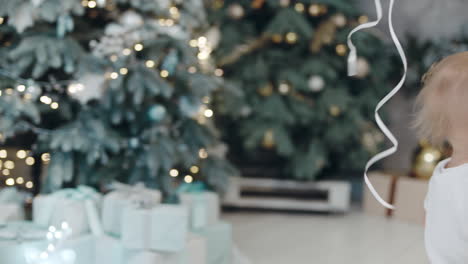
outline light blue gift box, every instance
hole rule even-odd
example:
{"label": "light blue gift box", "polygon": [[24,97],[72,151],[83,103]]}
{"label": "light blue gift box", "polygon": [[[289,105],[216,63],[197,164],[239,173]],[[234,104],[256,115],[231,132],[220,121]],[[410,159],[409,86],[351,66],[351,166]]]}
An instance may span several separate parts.
{"label": "light blue gift box", "polygon": [[201,229],[195,230],[193,232],[205,238],[206,239],[207,257],[207,264],[231,264],[232,256],[232,225],[224,221],[220,221],[217,223]]}
{"label": "light blue gift box", "polygon": [[151,225],[150,248],[157,251],[174,252],[180,252],[185,248],[188,232],[188,210],[185,206],[175,205],[161,205],[151,209]]}
{"label": "light blue gift box", "polygon": [[[25,222],[11,222],[5,227],[0,229],[0,264],[29,264],[27,261],[27,255],[33,252],[41,252],[47,249],[48,243],[46,239],[47,230],[31,222]],[[63,248],[75,251],[77,258],[75,264],[94,264],[95,253],[94,240],[93,236],[88,235],[77,238],[64,241]]]}

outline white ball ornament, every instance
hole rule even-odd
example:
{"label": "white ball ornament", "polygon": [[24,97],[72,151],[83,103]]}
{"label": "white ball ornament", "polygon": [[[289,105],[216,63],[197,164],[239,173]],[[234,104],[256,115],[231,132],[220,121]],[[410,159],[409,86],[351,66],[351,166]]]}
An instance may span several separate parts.
{"label": "white ball ornament", "polygon": [[359,57],[357,60],[357,75],[355,75],[359,78],[363,78],[367,77],[370,71],[370,66],[368,62],[365,58]]}
{"label": "white ball ornament", "polygon": [[319,92],[323,90],[325,86],[325,82],[323,78],[321,76],[317,75],[313,75],[309,78],[308,82],[308,86],[311,91],[315,92]]}
{"label": "white ball ornament", "polygon": [[244,8],[239,4],[233,4],[228,7],[228,13],[231,18],[238,19],[242,18],[244,16],[245,12]]}

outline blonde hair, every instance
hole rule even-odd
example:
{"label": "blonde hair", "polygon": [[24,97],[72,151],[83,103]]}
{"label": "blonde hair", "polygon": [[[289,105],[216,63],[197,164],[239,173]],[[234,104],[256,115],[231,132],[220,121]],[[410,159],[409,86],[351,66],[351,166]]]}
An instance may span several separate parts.
{"label": "blonde hair", "polygon": [[453,126],[453,121],[462,114],[468,118],[468,52],[461,52],[449,56],[432,66],[428,72],[423,77],[423,88],[416,99],[414,127],[421,139],[429,140],[433,145],[442,145],[448,138],[448,134]]}

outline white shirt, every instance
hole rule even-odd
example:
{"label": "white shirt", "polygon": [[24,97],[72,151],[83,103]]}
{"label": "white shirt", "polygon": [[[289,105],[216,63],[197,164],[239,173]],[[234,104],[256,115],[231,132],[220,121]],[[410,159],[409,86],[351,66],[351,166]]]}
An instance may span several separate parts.
{"label": "white shirt", "polygon": [[426,211],[425,244],[427,253],[431,264],[468,264],[468,164],[452,168],[446,168],[450,158],[439,163],[434,172],[429,184],[429,187],[424,206]]}

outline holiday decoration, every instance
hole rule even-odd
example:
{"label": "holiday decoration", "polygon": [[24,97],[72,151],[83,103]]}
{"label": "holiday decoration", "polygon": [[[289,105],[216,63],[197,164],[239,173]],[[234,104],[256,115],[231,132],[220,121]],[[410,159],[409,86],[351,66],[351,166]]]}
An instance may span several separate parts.
{"label": "holiday decoration", "polygon": [[239,19],[243,17],[245,13],[244,8],[239,4],[233,4],[229,6],[228,9],[229,16],[233,18],[234,19]]}
{"label": "holiday decoration", "polygon": [[367,77],[370,71],[370,67],[369,64],[366,59],[362,58],[358,58],[357,61],[357,72],[356,76],[359,78],[363,78]]}
{"label": "holiday decoration", "polygon": [[432,175],[433,172],[437,165],[442,159],[446,158],[441,150],[435,147],[430,145],[428,141],[420,141],[418,147],[414,153],[411,174],[416,177],[424,179],[429,179]]}
{"label": "holiday decoration", "polygon": [[[16,4],[11,3],[0,6],[1,28],[9,44],[1,46],[0,89],[0,133],[2,142],[27,142],[26,147],[33,150],[20,161],[31,167],[38,156],[47,153],[49,157],[46,172],[37,182],[43,192],[53,192],[65,186],[75,187],[81,185],[105,186],[114,180],[133,183],[141,181],[162,189],[166,199],[170,199],[182,178],[172,177],[167,173],[172,169],[195,163],[205,173],[195,176],[210,183],[217,191],[225,188],[226,180],[215,180],[238,172],[223,158],[199,157],[199,150],[220,144],[213,119],[214,111],[203,100],[224,86],[221,69],[205,70],[212,50],[220,41],[219,30],[215,27],[208,28],[206,6],[200,1],[127,1],[91,0],[79,1],[65,0],[57,4],[51,0],[34,0]],[[7,176],[14,171],[3,166],[0,171],[6,176],[1,183],[33,189],[36,183],[27,177]],[[234,6],[234,14],[242,13],[244,6]],[[192,47],[191,39],[197,39],[198,50]],[[79,226],[73,230],[75,235],[83,232]],[[13,162],[19,167],[20,163],[8,158],[8,167]],[[207,36],[199,36],[199,32],[205,32]],[[205,63],[197,59],[205,57]]]}
{"label": "holiday decoration", "polygon": [[[397,85],[384,97],[380,100],[375,109],[375,117],[378,126],[386,137],[391,141],[392,145],[390,148],[377,154],[366,163],[364,177],[365,182],[372,194],[380,204],[389,209],[394,209],[394,207],[383,199],[377,192],[369,180],[367,173],[370,167],[379,161],[395,153],[398,147],[398,141],[381,119],[379,111],[402,87],[406,79],[408,68],[406,56],[401,44],[394,30],[392,20],[392,16],[394,1],[392,0],[389,6],[389,28],[392,39],[395,45],[403,64],[404,73]],[[348,38],[348,44],[350,51],[348,58],[348,76],[354,76],[359,73],[358,66],[358,59],[356,47],[352,40],[352,35],[360,30],[376,26],[382,18],[382,8],[380,0],[375,1],[378,16],[376,21],[366,23],[358,26],[349,33]]]}
{"label": "holiday decoration", "polygon": [[308,83],[308,87],[311,91],[315,92],[319,92],[323,90],[325,86],[325,81],[321,76],[315,75],[313,75],[309,78]]}
{"label": "holiday decoration", "polygon": [[[216,66],[223,69],[223,77],[239,91],[237,97],[221,91],[214,99],[214,109],[223,125],[221,132],[228,143],[231,157],[239,166],[248,168],[255,167],[265,177],[278,177],[289,179],[312,180],[330,175],[338,175],[356,169],[374,152],[361,144],[362,120],[372,119],[372,109],[388,87],[392,65],[392,59],[384,42],[373,32],[357,34],[354,39],[358,47],[365,47],[366,51],[359,55],[367,62],[367,67],[361,67],[362,78],[346,78],[346,56],[349,51],[346,45],[346,36],[354,25],[358,24],[359,14],[352,5],[329,1],[318,2],[274,0],[265,2],[259,9],[242,2],[243,15],[233,19],[232,14],[233,7],[241,2],[225,1],[225,5],[210,12],[211,24],[219,28],[222,40],[210,55]],[[272,166],[277,174],[267,173],[265,168]],[[373,78],[369,78],[371,65],[380,65],[372,69]],[[351,153],[344,153],[344,148]],[[368,129],[373,133],[374,127]]]}

